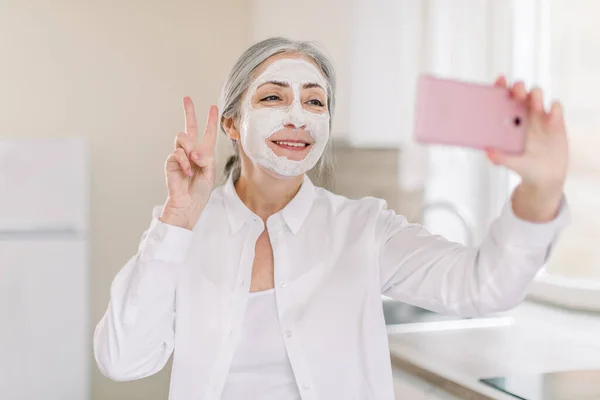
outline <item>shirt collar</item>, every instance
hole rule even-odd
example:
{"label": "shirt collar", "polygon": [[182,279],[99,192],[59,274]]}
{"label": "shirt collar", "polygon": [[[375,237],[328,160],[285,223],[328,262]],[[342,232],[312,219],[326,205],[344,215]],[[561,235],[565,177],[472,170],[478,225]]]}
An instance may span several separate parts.
{"label": "shirt collar", "polygon": [[[305,175],[303,183],[298,192],[290,202],[279,212],[275,215],[280,214],[284,221],[293,233],[297,234],[306,219],[315,199],[315,188],[309,177]],[[224,200],[232,235],[239,231],[247,220],[253,218],[258,218],[242,201],[239,197],[235,189],[232,174],[228,178],[224,188]]]}
{"label": "shirt collar", "polygon": [[315,198],[315,188],[308,175],[305,175],[303,183],[295,196],[281,211],[281,213],[285,222],[293,233],[297,234],[308,215],[313,205]]}

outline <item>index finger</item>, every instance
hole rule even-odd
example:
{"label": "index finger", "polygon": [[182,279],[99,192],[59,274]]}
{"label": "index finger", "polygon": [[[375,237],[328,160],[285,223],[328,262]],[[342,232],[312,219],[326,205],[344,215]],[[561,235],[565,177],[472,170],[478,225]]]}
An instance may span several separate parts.
{"label": "index finger", "polygon": [[197,139],[197,123],[194,106],[192,100],[189,96],[185,96],[183,100],[183,104],[185,117],[185,126],[186,124],[185,130],[186,134],[194,140],[194,144]]}
{"label": "index finger", "polygon": [[214,152],[217,140],[218,123],[218,109],[216,106],[212,105],[209,110],[207,122],[205,130],[204,135],[201,142],[201,146],[204,152]]}

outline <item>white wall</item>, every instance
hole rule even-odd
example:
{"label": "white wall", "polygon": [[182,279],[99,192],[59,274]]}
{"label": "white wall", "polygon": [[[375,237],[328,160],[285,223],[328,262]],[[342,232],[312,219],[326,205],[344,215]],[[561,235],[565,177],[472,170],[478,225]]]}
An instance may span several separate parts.
{"label": "white wall", "polygon": [[331,132],[334,138],[347,140],[354,146],[366,148],[396,148],[409,142],[412,135],[412,118],[416,77],[419,72],[422,22],[422,4],[413,0],[332,0],[326,1],[312,0],[289,2],[273,0],[253,0],[251,9],[252,29],[249,42],[276,35],[299,39],[317,40],[323,45],[331,57],[338,77],[337,108]]}
{"label": "white wall", "polygon": [[[164,160],[171,150],[175,134],[184,127],[180,102],[183,95],[190,95],[195,100],[200,120],[204,120],[209,105],[217,102],[221,86],[230,67],[246,45],[248,5],[245,0],[193,1],[122,1],[114,0],[93,2],[32,0],[27,2],[0,0],[0,47],[3,51],[0,68],[0,138],[27,137],[84,136],[90,140],[92,151],[92,304],[90,333],[108,305],[110,282],[121,267],[135,253],[142,231],[149,225],[152,206],[164,202],[165,194],[163,171]],[[101,376],[93,366],[93,399],[167,399],[168,369],[151,378],[131,383],[114,383]]]}
{"label": "white wall", "polygon": [[282,36],[298,40],[314,40],[322,44],[328,54],[331,58],[338,78],[337,93],[337,103],[332,128],[332,136],[336,138],[344,138],[348,130],[349,98],[350,89],[351,23],[352,1],[344,0],[330,0],[326,1],[318,0],[291,1],[269,0],[252,0],[250,9],[251,29],[247,44],[261,40],[271,36]]}

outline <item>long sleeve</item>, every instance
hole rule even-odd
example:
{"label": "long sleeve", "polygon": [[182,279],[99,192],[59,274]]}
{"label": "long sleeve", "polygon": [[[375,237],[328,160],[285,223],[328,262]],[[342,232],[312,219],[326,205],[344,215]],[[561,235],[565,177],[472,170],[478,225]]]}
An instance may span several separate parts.
{"label": "long sleeve", "polygon": [[432,235],[420,225],[408,223],[405,218],[387,210],[381,212],[377,224],[378,238],[381,245],[378,258],[382,294],[396,299],[441,313],[466,317],[483,315],[510,309],[519,304],[526,296],[528,287],[541,267],[546,263],[556,239],[569,220],[568,210],[564,198],[557,217],[548,223],[538,224],[519,219],[513,212],[511,198],[504,206],[500,215],[492,224],[486,236],[479,247],[471,248],[449,241],[438,235]]}
{"label": "long sleeve", "polygon": [[94,353],[97,364],[104,375],[114,380],[122,381],[138,379],[154,374],[164,367],[173,350],[174,339],[175,295],[178,272],[184,260],[193,235],[191,231],[162,223],[156,218],[161,211],[159,207],[154,210],[154,216],[150,228],[144,233],[136,256],[132,257],[114,278],[110,291],[110,301],[107,310],[95,329],[94,338]]}

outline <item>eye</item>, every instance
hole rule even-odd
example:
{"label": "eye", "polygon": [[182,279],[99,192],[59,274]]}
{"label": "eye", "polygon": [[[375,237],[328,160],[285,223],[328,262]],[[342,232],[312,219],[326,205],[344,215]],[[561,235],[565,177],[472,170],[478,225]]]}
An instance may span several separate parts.
{"label": "eye", "polygon": [[268,102],[281,100],[281,98],[279,96],[275,95],[271,95],[259,100],[262,102]]}
{"label": "eye", "polygon": [[307,102],[307,103],[314,106],[320,107],[324,107],[324,103],[317,99],[312,99]]}

